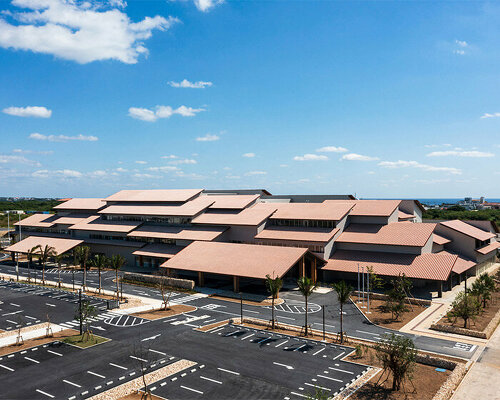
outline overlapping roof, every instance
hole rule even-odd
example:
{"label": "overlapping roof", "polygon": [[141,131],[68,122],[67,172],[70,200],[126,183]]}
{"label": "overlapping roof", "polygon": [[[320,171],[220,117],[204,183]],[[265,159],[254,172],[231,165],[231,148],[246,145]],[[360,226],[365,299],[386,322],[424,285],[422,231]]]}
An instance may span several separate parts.
{"label": "overlapping roof", "polygon": [[27,227],[33,227],[48,228],[53,226],[55,224],[51,221],[54,219],[54,214],[34,214],[30,216],[19,221],[13,224],[16,226]]}
{"label": "overlapping roof", "polygon": [[201,193],[203,189],[168,189],[164,190],[122,190],[104,199],[107,201],[132,202],[185,202],[191,199]]}
{"label": "overlapping roof", "polygon": [[264,279],[267,274],[281,277],[307,253],[311,254],[307,249],[303,248],[257,245],[232,243],[195,241],[172,258],[161,265],[163,267],[175,269],[252,278]]}
{"label": "overlapping roof", "polygon": [[339,232],[338,228],[331,229],[313,228],[287,227],[270,226],[263,230],[255,236],[255,239],[266,240],[276,240],[314,242],[320,242],[324,243],[328,242]]}
{"label": "overlapping roof", "polygon": [[342,203],[351,204],[355,207],[348,213],[353,216],[382,216],[387,217],[391,215],[397,209],[401,202],[401,200],[327,200],[323,203],[334,203],[338,204]]}
{"label": "overlapping roof", "polygon": [[133,255],[151,257],[161,258],[165,258],[169,259],[175,255],[183,249],[183,247],[179,246],[163,244],[159,244],[153,243],[155,244],[148,244],[138,250],[137,250],[132,253]]}
{"label": "overlapping roof", "polygon": [[215,239],[228,229],[225,227],[207,227],[201,226],[181,227],[171,226],[149,225],[144,225],[128,233],[128,236],[133,237],[142,237],[164,239],[189,240],[193,240],[210,241]]}
{"label": "overlapping roof", "polygon": [[99,198],[73,198],[68,200],[63,203],[52,208],[59,211],[68,210],[79,210],[96,211],[104,207],[106,204],[104,200]]}
{"label": "overlapping roof", "polygon": [[178,216],[191,217],[195,216],[209,207],[209,206],[215,202],[207,196],[203,196],[190,201],[186,202],[181,205],[175,206],[147,205],[111,205],[98,212],[101,214],[130,215],[161,216]]}
{"label": "overlapping roof", "polygon": [[246,208],[236,214],[222,213],[204,213],[193,219],[192,223],[196,224],[219,225],[227,225],[225,226],[235,225],[256,226],[261,224],[277,209],[273,207],[262,207],[262,204],[258,204],[248,208]]}
{"label": "overlapping roof", "polygon": [[434,228],[433,224],[416,223],[406,222],[396,222],[385,225],[363,224],[350,224],[336,240],[337,242],[365,244],[388,245],[422,247],[426,244],[433,232]]}
{"label": "overlapping roof", "polygon": [[459,220],[452,220],[450,221],[446,221],[440,222],[441,225],[449,228],[471,237],[479,240],[484,241],[492,238],[496,236],[495,234],[483,230]]}
{"label": "overlapping roof", "polygon": [[443,245],[451,242],[452,241],[442,236],[437,234],[434,231],[433,236],[433,242],[439,245]]}
{"label": "overlapping roof", "polygon": [[415,218],[415,215],[413,214],[409,214],[399,210],[398,213],[398,219],[401,220],[407,220]]}
{"label": "overlapping roof", "polygon": [[243,209],[247,207],[254,202],[261,196],[258,195],[207,195],[205,196],[214,201],[214,203],[208,208],[213,209]]}
{"label": "overlapping roof", "polygon": [[428,253],[417,255],[398,253],[373,252],[338,250],[330,258],[322,269],[329,271],[358,273],[358,266],[361,268],[373,267],[374,272],[379,275],[386,276],[397,276],[403,273],[410,278],[446,281],[458,257],[458,256],[447,252],[433,253]]}
{"label": "overlapping roof", "polygon": [[76,224],[68,228],[72,230],[97,231],[108,232],[127,233],[138,227],[142,222],[126,221],[114,221],[100,220],[98,216],[92,216],[83,221]]}
{"label": "overlapping roof", "polygon": [[479,253],[484,255],[489,253],[499,248],[500,247],[500,243],[496,241],[495,241],[483,247],[476,250]]}
{"label": "overlapping roof", "polygon": [[83,240],[79,240],[62,238],[58,238],[42,236],[30,236],[10,246],[5,249],[7,251],[22,253],[26,253],[35,247],[39,245],[43,248],[47,245],[54,248],[56,254],[61,254],[77,246],[83,242]]}
{"label": "overlapping roof", "polygon": [[269,209],[275,208],[277,210],[269,217],[272,219],[299,220],[313,220],[336,221],[340,220],[345,217],[354,206],[354,203],[339,202],[333,201],[326,201],[322,203],[261,203],[257,206],[266,207]]}

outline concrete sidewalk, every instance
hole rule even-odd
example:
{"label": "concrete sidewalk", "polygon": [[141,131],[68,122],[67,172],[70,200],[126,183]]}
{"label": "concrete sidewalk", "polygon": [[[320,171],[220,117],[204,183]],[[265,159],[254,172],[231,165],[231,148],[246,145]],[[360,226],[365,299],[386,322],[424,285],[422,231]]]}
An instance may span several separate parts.
{"label": "concrete sidewalk", "polygon": [[450,400],[464,400],[477,399],[500,400],[500,330],[498,326],[495,332],[490,339],[489,342],[477,360],[472,366]]}

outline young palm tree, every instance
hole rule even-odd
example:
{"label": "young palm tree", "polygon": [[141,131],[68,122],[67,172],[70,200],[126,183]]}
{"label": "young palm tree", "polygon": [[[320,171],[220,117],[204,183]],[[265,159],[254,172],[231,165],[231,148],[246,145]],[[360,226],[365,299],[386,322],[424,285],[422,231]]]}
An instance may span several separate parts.
{"label": "young palm tree", "polygon": [[312,279],[305,276],[298,278],[297,283],[299,290],[305,298],[305,336],[309,335],[308,334],[308,297],[312,294],[314,290],[317,286],[317,283],[314,283]]}
{"label": "young palm tree", "polygon": [[36,246],[27,251],[28,267],[28,281],[30,284],[31,278],[31,265],[34,254],[35,255],[37,248]]}
{"label": "young palm tree", "polygon": [[87,263],[90,253],[90,248],[87,246],[79,246],[77,247],[76,247],[74,251],[75,251],[76,259],[77,259],[80,266],[83,270],[83,290],[85,290],[86,286],[86,280],[87,276],[86,271],[87,267]]}
{"label": "young palm tree", "polygon": [[46,263],[50,257],[55,257],[57,256],[57,252],[56,252],[54,247],[47,245],[46,244],[44,248],[43,246],[39,245],[35,247],[35,249],[38,254],[40,263],[42,264],[42,284],[45,284],[45,271]]}
{"label": "young palm tree", "polygon": [[343,308],[344,304],[348,302],[351,294],[353,290],[352,286],[348,285],[343,280],[339,282],[332,285],[336,293],[337,293],[338,301],[340,305],[340,323],[341,345],[343,342]]}
{"label": "young palm tree", "polygon": [[109,262],[108,258],[104,255],[100,254],[97,254],[90,261],[91,266],[97,268],[98,272],[99,285],[98,289],[99,291],[99,295],[101,292],[101,270],[106,267]]}
{"label": "young palm tree", "polygon": [[268,291],[272,296],[272,328],[274,331],[275,325],[275,319],[274,314],[275,310],[274,307],[275,299],[279,297],[279,292],[283,285],[283,281],[279,277],[273,278],[268,274],[266,276],[266,287]]}
{"label": "young palm tree", "polygon": [[115,270],[116,277],[115,282],[116,282],[116,286],[117,300],[119,300],[119,290],[118,271],[126,264],[126,260],[123,256],[119,255],[114,255],[110,258],[109,263],[110,267],[114,270]]}
{"label": "young palm tree", "polygon": [[60,277],[61,270],[61,266],[62,260],[67,256],[64,254],[57,254],[59,255],[55,256],[55,260],[57,265],[58,271],[58,287],[61,287],[61,275]]}

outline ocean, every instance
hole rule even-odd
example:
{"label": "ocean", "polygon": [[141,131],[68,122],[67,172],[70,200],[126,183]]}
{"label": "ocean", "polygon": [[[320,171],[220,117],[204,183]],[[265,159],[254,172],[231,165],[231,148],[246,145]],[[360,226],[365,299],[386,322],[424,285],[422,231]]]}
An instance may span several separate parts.
{"label": "ocean", "polygon": [[[420,198],[416,199],[421,202],[420,203],[428,205],[440,205],[444,203],[447,204],[454,204],[459,202],[460,201],[464,200],[464,198]],[[487,203],[488,202],[500,202],[500,198],[486,198]]]}

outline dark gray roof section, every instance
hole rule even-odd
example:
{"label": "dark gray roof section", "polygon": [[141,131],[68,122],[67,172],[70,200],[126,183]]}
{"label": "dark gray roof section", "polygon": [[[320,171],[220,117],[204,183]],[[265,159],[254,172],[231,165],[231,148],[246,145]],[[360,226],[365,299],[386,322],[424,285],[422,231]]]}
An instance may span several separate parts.
{"label": "dark gray roof section", "polygon": [[261,200],[276,200],[280,199],[285,200],[289,199],[291,203],[321,203],[326,200],[353,200],[356,198],[351,195],[265,195],[261,196]]}

